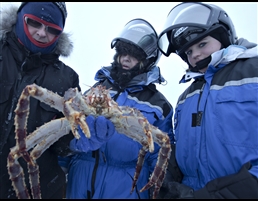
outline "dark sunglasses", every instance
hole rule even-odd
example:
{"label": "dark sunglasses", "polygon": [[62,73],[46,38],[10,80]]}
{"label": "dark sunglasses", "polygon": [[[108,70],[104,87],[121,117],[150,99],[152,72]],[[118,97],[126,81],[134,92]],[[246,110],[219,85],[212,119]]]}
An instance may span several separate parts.
{"label": "dark sunglasses", "polygon": [[48,26],[42,23],[32,19],[26,16],[25,19],[26,24],[32,27],[39,29],[43,26],[45,26],[45,30],[49,33],[55,35],[60,35],[62,31],[62,30],[57,29],[50,26]]}

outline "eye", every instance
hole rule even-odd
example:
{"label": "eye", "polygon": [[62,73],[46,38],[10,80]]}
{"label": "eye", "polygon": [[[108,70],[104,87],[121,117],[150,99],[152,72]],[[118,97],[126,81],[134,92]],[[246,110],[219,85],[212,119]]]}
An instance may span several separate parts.
{"label": "eye", "polygon": [[189,50],[184,53],[188,56],[191,55],[192,51],[193,50]]}
{"label": "eye", "polygon": [[138,62],[138,59],[132,56],[131,58],[134,62]]}
{"label": "eye", "polygon": [[200,49],[201,48],[203,47],[208,43],[205,42],[203,42],[199,44]]}
{"label": "eye", "polygon": [[27,24],[35,28],[39,28],[43,25],[41,23],[29,18],[26,19]]}
{"label": "eye", "polygon": [[57,36],[61,34],[62,32],[62,31],[52,27],[50,27],[48,25],[47,30],[48,32],[54,35],[58,35]]}

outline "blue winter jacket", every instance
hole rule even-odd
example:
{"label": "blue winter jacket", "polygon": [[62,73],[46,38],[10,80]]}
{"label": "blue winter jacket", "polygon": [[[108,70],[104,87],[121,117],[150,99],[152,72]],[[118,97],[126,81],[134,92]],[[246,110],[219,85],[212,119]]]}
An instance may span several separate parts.
{"label": "blue winter jacket", "polygon": [[[176,144],[176,158],[179,166],[184,176],[182,183],[196,190],[203,188],[208,182],[221,177],[237,173],[245,163],[250,162],[252,167],[248,170],[253,176],[258,177],[258,50],[256,44],[252,44],[244,39],[240,39],[238,45],[233,45],[212,54],[212,59],[205,74],[199,74],[192,83],[179,98],[175,112],[174,124]],[[191,74],[184,76],[191,79]],[[186,82],[185,78],[180,82]]]}
{"label": "blue winter jacket", "polygon": [[[159,146],[155,143],[155,149],[153,153],[146,153],[145,160],[137,184],[136,189],[130,194],[139,151],[142,147],[141,144],[128,137],[123,134],[115,133],[108,142],[103,145],[99,150],[91,152],[77,154],[71,157],[68,169],[68,177],[66,198],[108,198],[151,198],[148,189],[140,194],[139,190],[148,183],[151,174],[156,164],[159,150]],[[155,125],[161,130],[168,133],[172,141],[172,122],[173,108],[163,95],[157,90],[154,84],[165,80],[161,75],[158,67],[153,68],[151,71],[134,77],[125,90],[121,90],[114,85],[110,73],[110,67],[102,67],[96,74],[95,80],[100,81],[96,84],[103,84],[108,88],[112,87],[111,96],[117,95],[116,101],[120,106],[125,105],[136,108],[142,112],[151,124]]]}

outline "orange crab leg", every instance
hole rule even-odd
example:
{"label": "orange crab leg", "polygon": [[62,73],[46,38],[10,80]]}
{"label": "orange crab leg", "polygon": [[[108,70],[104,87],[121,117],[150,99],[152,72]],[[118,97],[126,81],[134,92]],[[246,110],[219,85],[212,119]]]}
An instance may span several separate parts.
{"label": "orange crab leg", "polygon": [[170,158],[171,152],[171,147],[170,140],[167,134],[163,132],[157,128],[153,126],[152,127],[152,133],[154,137],[154,141],[158,143],[160,146],[159,155],[157,161],[157,165],[156,165],[154,170],[149,181],[140,191],[141,192],[142,192],[148,189],[152,186],[155,185],[154,191],[153,194],[153,199],[155,199],[159,191],[165,175],[167,166],[168,164],[168,159]]}
{"label": "orange crab leg", "polygon": [[24,173],[22,168],[16,159],[17,156],[18,157],[21,155],[17,154],[16,153],[16,157],[11,155],[12,154],[9,154],[7,160],[8,171],[10,176],[10,180],[11,180],[15,191],[18,198],[25,199],[26,199],[30,198],[28,191],[26,187],[24,177]]}
{"label": "orange crab leg", "polygon": [[133,181],[132,188],[130,193],[132,193],[135,187],[139,177],[144,161],[144,158],[147,152],[146,150],[148,150],[144,147],[141,149],[140,150],[138,156],[138,160],[137,162],[136,169]]}
{"label": "orange crab leg", "polygon": [[[41,130],[44,130],[42,136],[46,138],[49,135],[43,136],[46,131],[50,136],[51,132],[47,132],[48,129],[51,128],[50,123],[44,125],[27,137],[27,122],[29,111],[30,96],[36,97],[39,100],[47,103],[53,107],[62,111],[61,108],[62,102],[62,98],[56,94],[52,92],[46,94],[47,90],[38,86],[34,84],[32,85],[28,85],[23,91],[18,101],[17,107],[15,111],[16,114],[15,119],[16,146],[11,149],[7,159],[7,166],[11,181],[15,191],[18,198],[30,198],[24,179],[24,174],[23,170],[18,161],[21,156],[27,162],[29,178],[31,188],[32,198],[41,198],[40,186],[39,181],[39,169],[36,160],[43,152],[46,149],[55,142],[53,139],[49,141],[43,138],[39,138],[40,136]],[[70,128],[69,124],[65,124],[64,123],[65,127],[63,131],[60,127],[60,132],[61,136],[69,133]],[[36,149],[30,155],[28,151],[36,145],[39,142],[38,148],[41,144],[41,152]],[[62,120],[57,120],[57,122],[62,123]],[[60,134],[58,139],[57,137],[56,140],[60,139]],[[51,135],[56,137],[59,135]],[[68,121],[65,119],[66,123]],[[64,132],[68,130],[68,132]]]}
{"label": "orange crab leg", "polygon": [[[26,125],[28,116],[29,108],[30,88],[25,88],[18,102],[18,103],[17,107],[15,111],[16,115],[15,118],[16,134],[15,138],[16,138],[17,149],[15,152],[15,149],[10,152],[8,156],[7,163],[8,171],[18,198],[28,198],[30,197],[24,181],[24,173],[21,167],[17,161],[20,156],[22,156],[27,163],[29,172],[31,174],[38,171],[38,167],[37,166],[31,159],[28,152],[27,151],[26,144],[26,140],[25,142],[27,132],[26,131],[27,126]],[[34,186],[32,183],[32,195],[36,194],[40,195],[40,189],[38,185]],[[39,182],[39,177],[35,178],[33,179],[35,179]],[[16,170],[13,169],[14,166]],[[18,197],[21,196],[23,197]]]}

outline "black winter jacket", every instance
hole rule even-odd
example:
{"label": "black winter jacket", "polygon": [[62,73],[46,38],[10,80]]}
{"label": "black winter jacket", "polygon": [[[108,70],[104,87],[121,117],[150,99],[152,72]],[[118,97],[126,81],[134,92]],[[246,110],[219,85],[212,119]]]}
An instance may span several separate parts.
{"label": "black winter jacket", "polygon": [[[46,55],[35,54],[33,55],[22,45],[18,41],[14,32],[14,27],[17,17],[16,13],[18,8],[14,7],[8,7],[8,12],[2,11],[1,15],[0,34],[0,184],[0,199],[9,198],[16,198],[9,177],[7,169],[7,157],[11,147],[15,146],[14,119],[15,115],[14,111],[21,93],[25,86],[34,83],[57,93],[62,97],[67,89],[77,87],[80,91],[78,74],[71,68],[59,60],[59,56],[69,56],[73,45],[66,33],[62,33],[60,37],[54,53]],[[62,198],[63,194],[62,190],[65,184],[65,175],[58,164],[57,155],[66,155],[69,151],[69,143],[73,136],[71,133],[62,138],[43,153],[41,157],[36,160],[40,171],[40,181],[42,198]],[[39,101],[30,97],[30,110],[27,128],[27,136],[37,128],[53,119],[63,117],[62,113]],[[21,158],[19,160],[24,170],[27,186],[28,184],[27,163]]]}

